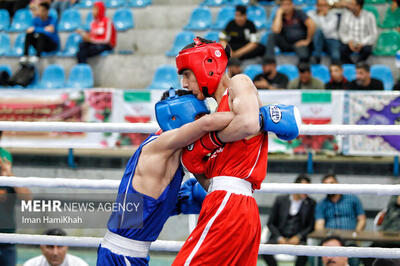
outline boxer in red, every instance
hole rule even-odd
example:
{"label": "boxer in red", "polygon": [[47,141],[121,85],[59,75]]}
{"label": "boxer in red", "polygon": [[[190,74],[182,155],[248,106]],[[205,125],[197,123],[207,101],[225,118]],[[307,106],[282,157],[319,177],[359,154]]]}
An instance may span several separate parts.
{"label": "boxer in red", "polygon": [[185,150],[182,155],[182,162],[189,171],[197,175],[204,175],[210,182],[207,195],[203,203],[197,226],[186,241],[172,265],[256,265],[260,240],[261,227],[258,206],[252,195],[253,191],[259,188],[266,175],[267,168],[268,136],[260,131],[259,109],[261,104],[256,88],[250,78],[241,74],[229,78],[225,72],[230,53],[229,47],[224,49],[221,45],[198,37],[195,42],[183,48],[176,58],[177,70],[182,76],[182,85],[196,96],[200,101],[207,97],[213,97],[218,103],[218,112],[230,111],[234,113],[234,118],[224,130],[207,134]]}

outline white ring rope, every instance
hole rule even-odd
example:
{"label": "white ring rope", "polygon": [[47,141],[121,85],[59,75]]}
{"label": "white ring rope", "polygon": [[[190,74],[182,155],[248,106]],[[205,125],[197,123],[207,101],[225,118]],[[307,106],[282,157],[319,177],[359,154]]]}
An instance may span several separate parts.
{"label": "white ring rope", "polygon": [[[40,131],[63,132],[107,132],[130,133],[155,133],[159,128],[156,122],[146,123],[95,123],[73,122],[20,122],[0,121],[0,130],[5,131]],[[400,135],[400,125],[344,125],[331,124],[327,125],[301,125],[300,130],[300,134],[305,135]]]}
{"label": "white ring rope", "polygon": [[[256,190],[256,192],[263,193],[295,193],[318,194],[364,194],[387,195],[400,195],[400,185],[365,184],[306,184],[284,183],[263,183],[260,190]],[[0,186],[25,187],[63,188],[86,189],[117,189],[119,186],[120,180],[103,179],[85,179],[63,178],[22,177],[16,177],[0,176]]]}
{"label": "white ring rope", "polygon": [[[259,254],[284,254],[310,256],[333,256],[356,257],[392,258],[400,258],[400,248],[376,248],[354,247],[326,247],[302,245],[286,245],[260,244]],[[24,234],[18,234],[0,233],[0,243],[26,244],[29,245],[60,245],[82,247],[98,247],[102,239],[97,237],[85,237],[63,236],[34,235]],[[163,251],[178,252],[183,244],[181,241],[175,241],[157,240],[151,244],[151,251]]]}

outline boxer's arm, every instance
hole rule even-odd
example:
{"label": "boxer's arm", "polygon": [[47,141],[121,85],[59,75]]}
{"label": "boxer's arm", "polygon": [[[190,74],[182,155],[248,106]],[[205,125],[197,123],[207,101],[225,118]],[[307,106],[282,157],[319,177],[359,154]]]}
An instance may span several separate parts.
{"label": "boxer's arm", "polygon": [[191,144],[208,132],[217,131],[225,128],[232,120],[234,116],[231,112],[218,112],[210,115],[206,115],[195,121],[187,124],[179,128],[165,132],[160,135],[156,141],[149,143],[150,147],[148,147],[156,152],[166,151],[167,152],[173,152],[178,149],[185,147]]}
{"label": "boxer's arm", "polygon": [[231,84],[229,92],[229,97],[231,98],[232,102],[231,110],[234,115],[233,119],[226,128],[219,132],[218,134],[219,139],[224,142],[230,142],[237,141],[246,137],[257,134],[260,130],[259,119],[259,105],[257,89],[250,78],[245,75],[236,75],[231,80]]}

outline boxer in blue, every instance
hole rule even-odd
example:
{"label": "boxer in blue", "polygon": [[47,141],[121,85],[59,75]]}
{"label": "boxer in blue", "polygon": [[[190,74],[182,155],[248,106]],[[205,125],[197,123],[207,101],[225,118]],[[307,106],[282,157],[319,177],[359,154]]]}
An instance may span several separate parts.
{"label": "boxer in blue", "polygon": [[[206,193],[199,183],[192,179],[188,180],[181,188],[181,184],[183,176],[183,169],[180,163],[181,150],[205,134],[209,132],[223,129],[233,119],[233,114],[228,112],[211,114],[203,101],[198,100],[191,94],[177,96],[174,90],[170,90],[168,99],[156,103],[156,114],[157,120],[163,133],[150,135],[138,148],[127,164],[126,168],[119,187],[116,203],[126,206],[131,202],[135,202],[143,206],[140,212],[121,209],[113,211],[107,225],[108,230],[98,249],[97,265],[148,265],[149,259],[149,250],[151,243],[156,240],[169,216],[180,213],[198,213]],[[177,91],[183,94],[187,94],[187,91]],[[178,191],[180,198],[178,202]]]}

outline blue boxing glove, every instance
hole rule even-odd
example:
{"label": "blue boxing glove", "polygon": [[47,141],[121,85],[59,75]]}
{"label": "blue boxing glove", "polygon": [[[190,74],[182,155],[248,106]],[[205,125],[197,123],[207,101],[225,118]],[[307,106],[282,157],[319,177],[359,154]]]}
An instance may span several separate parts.
{"label": "blue boxing glove", "polygon": [[188,214],[199,214],[200,212],[203,201],[207,193],[203,188],[197,181],[195,178],[191,178],[183,183],[178,194],[178,198],[175,210],[173,211],[172,215],[181,214],[179,213]]}
{"label": "blue boxing glove", "polygon": [[299,128],[301,124],[301,118],[299,110],[295,106],[291,105],[285,105],[279,104],[277,105],[270,105],[264,106],[260,108],[260,126],[263,131],[268,132],[274,132],[278,138],[288,141],[295,139],[299,134]]}

